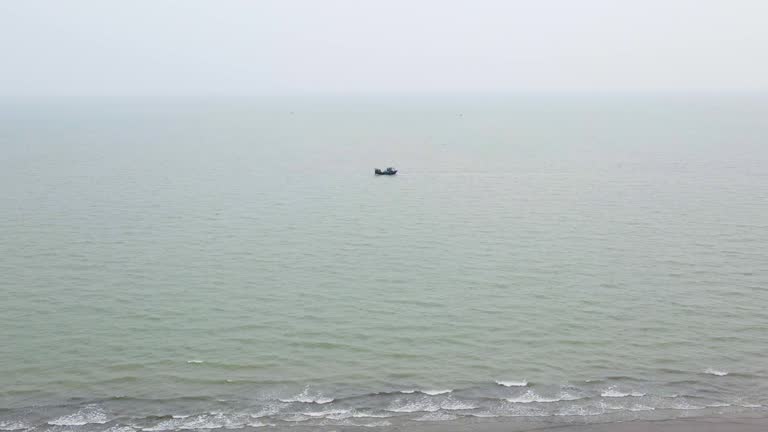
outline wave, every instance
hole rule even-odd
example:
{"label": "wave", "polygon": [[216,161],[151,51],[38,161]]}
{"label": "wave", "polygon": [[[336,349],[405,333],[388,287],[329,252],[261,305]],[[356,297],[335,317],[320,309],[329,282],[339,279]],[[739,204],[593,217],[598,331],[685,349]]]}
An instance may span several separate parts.
{"label": "wave", "polygon": [[68,415],[62,416],[48,422],[49,425],[62,426],[81,426],[89,424],[103,424],[109,422],[106,413],[100,407],[92,405],[84,407],[76,412]]}
{"label": "wave", "polygon": [[296,398],[282,399],[278,399],[284,403],[308,403],[323,404],[327,404],[333,402],[334,400],[333,398],[319,397],[311,397],[297,396]]}
{"label": "wave", "polygon": [[498,379],[495,383],[502,386],[507,387],[524,387],[528,386],[528,382],[527,380],[517,381],[498,381]]}
{"label": "wave", "polygon": [[409,394],[420,393],[432,396],[435,396],[443,394],[448,394],[454,391],[451,389],[445,389],[441,390],[437,389],[430,390],[410,389],[406,389],[404,390],[400,390],[399,393],[404,394]]}
{"label": "wave", "polygon": [[278,399],[284,403],[306,403],[325,404],[333,402],[335,398],[326,397],[321,394],[311,395],[309,392],[309,387],[306,387],[302,392],[295,396],[291,398],[283,399]]}
{"label": "wave", "polygon": [[441,403],[441,409],[446,410],[471,410],[476,409],[479,407],[467,401],[453,400],[449,400]]}
{"label": "wave", "polygon": [[353,412],[352,417],[357,418],[388,418],[392,416],[385,414],[378,414],[363,412],[362,412],[357,411]]}
{"label": "wave", "polygon": [[271,416],[276,414],[280,412],[280,407],[275,405],[269,405],[261,408],[258,412],[254,413],[250,413],[249,416],[254,419],[264,417]]}
{"label": "wave", "polygon": [[614,398],[633,397],[641,397],[646,395],[645,393],[637,392],[631,392],[627,393],[617,390],[615,385],[604,390],[601,394],[602,397]]}
{"label": "wave", "polygon": [[244,414],[237,415],[233,414],[217,413],[207,413],[192,416],[188,416],[181,418],[173,418],[163,421],[152,427],[141,429],[145,432],[157,432],[173,430],[212,429],[235,429],[257,424],[261,425],[261,422],[253,422],[250,417]]}
{"label": "wave", "polygon": [[708,368],[703,371],[703,373],[711,375],[720,376],[726,376],[730,373],[726,371],[717,370],[712,368]]}
{"label": "wave", "polygon": [[648,411],[654,411],[656,408],[650,406],[642,405],[635,405],[637,406],[632,406],[626,409],[633,412]]}
{"label": "wave", "polygon": [[397,400],[386,409],[387,411],[401,413],[430,412],[435,412],[441,410],[448,410],[452,411],[461,410],[472,410],[479,407],[467,401],[450,399],[446,399],[437,401],[433,399],[421,397],[420,399],[407,401]]}
{"label": "wave", "polygon": [[187,360],[187,362],[185,363],[192,364],[199,364],[206,363],[202,360],[199,360],[193,359],[191,360]]}
{"label": "wave", "polygon": [[508,402],[513,403],[549,403],[582,399],[582,397],[573,395],[566,392],[560,392],[557,396],[551,397],[542,396],[532,390],[528,390],[527,392],[517,397],[504,399]]}
{"label": "wave", "polygon": [[556,416],[567,416],[580,417],[597,416],[601,415],[605,413],[605,409],[601,407],[589,406],[569,406],[553,414]]}
{"label": "wave", "polygon": [[[594,416],[614,412],[644,412],[662,409],[691,410],[727,406],[727,404],[712,404],[705,407],[692,404],[688,397],[681,397],[668,404],[656,405],[631,403],[627,404],[617,400],[608,402],[592,398],[579,398],[566,392],[560,392],[557,397],[544,397],[530,390],[514,401],[518,403],[540,402],[544,403],[582,399],[584,403],[533,406],[529,405],[492,405],[481,410],[476,401],[450,398],[435,398],[424,396],[397,399],[385,410],[395,414],[379,413],[370,408],[362,412],[353,408],[343,409],[307,410],[299,412],[286,412],[280,416],[256,420],[252,414],[215,412],[186,416],[167,417],[155,425],[145,428],[142,432],[157,432],[191,430],[228,429],[269,426],[271,420],[318,425],[353,426],[368,426],[352,420],[359,418],[375,418],[384,419],[395,417],[407,418],[411,421],[450,421],[468,415],[476,417],[534,417],[571,416],[575,417]],[[130,428],[119,428],[117,426],[104,432],[136,432]],[[376,425],[383,425],[387,420],[382,420]],[[402,414],[413,414],[409,416],[402,417]]]}
{"label": "wave", "polygon": [[634,412],[643,411],[653,411],[657,408],[647,405],[637,404],[629,406],[625,405],[600,404],[606,409],[617,411],[630,411]]}
{"label": "wave", "polygon": [[0,430],[8,431],[12,431],[29,429],[31,426],[26,424],[19,421],[0,421]]}
{"label": "wave", "polygon": [[313,412],[303,412],[302,414],[310,417],[317,418],[339,419],[343,419],[353,417],[353,413],[352,410],[336,409],[332,410]]}
{"label": "wave", "polygon": [[448,394],[454,391],[451,389],[444,389],[442,390],[420,390],[421,393],[432,396],[444,394]]}
{"label": "wave", "polygon": [[[508,417],[592,416],[603,414],[613,416],[639,418],[649,415],[656,417],[672,415],[669,410],[692,410],[729,411],[728,406],[759,409],[760,405],[745,405],[759,400],[745,393],[734,400],[714,389],[666,384],[658,388],[650,382],[638,383],[565,384],[559,386],[544,384],[532,385],[525,381],[487,381],[474,387],[456,390],[413,386],[399,391],[390,387],[388,392],[368,393],[324,393],[328,389],[315,387],[294,387],[290,393],[283,388],[259,393],[245,405],[234,396],[220,402],[213,398],[128,399],[131,407],[151,406],[150,412],[157,413],[135,423],[121,424],[119,414],[127,399],[90,400],[67,410],[67,405],[51,405],[48,425],[73,427],[79,430],[85,425],[110,423],[100,429],[106,432],[145,432],[181,431],[196,429],[236,429],[267,426],[272,423],[291,422],[307,425],[358,426],[362,423],[394,418],[405,421],[441,421],[451,416]],[[28,413],[14,410],[0,410],[0,431],[19,432],[42,425],[27,424]],[[700,374],[698,383],[712,384]],[[656,411],[656,414],[639,414],[644,411]],[[36,420],[44,425],[47,420]]]}

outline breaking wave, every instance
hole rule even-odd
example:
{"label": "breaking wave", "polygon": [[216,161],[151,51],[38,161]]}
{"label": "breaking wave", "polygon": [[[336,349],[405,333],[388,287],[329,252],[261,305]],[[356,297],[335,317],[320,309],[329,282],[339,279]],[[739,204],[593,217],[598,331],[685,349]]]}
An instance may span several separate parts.
{"label": "breaking wave", "polygon": [[502,386],[507,387],[524,387],[528,386],[528,382],[527,380],[517,381],[498,381],[498,379],[495,383]]}
{"label": "breaking wave", "polygon": [[[464,388],[416,387],[381,392],[331,393],[327,390],[308,386],[291,392],[277,387],[246,401],[239,400],[231,395],[184,399],[169,399],[165,410],[161,399],[112,398],[67,409],[65,405],[52,407],[47,421],[44,410],[32,415],[32,411],[2,412],[0,431],[11,432],[34,429],[38,432],[61,432],[62,425],[71,432],[94,431],[93,425],[110,423],[100,429],[104,432],[154,432],[253,428],[277,425],[376,427],[391,423],[399,425],[414,421],[448,421],[469,417],[588,417],[604,415],[622,419],[655,418],[674,415],[672,410],[710,410],[717,413],[761,407],[759,397],[753,398],[743,395],[716,395],[706,384],[718,379],[699,375],[699,379],[681,380],[660,385],[653,382],[603,379],[588,384],[582,381],[572,384],[531,384],[526,381],[497,381]],[[151,405],[151,415],[126,416],[127,412],[141,407],[142,400]],[[129,424],[122,424],[126,418],[130,418]]]}
{"label": "breaking wave", "polygon": [[640,392],[622,392],[618,390],[613,386],[606,389],[601,393],[601,397],[613,398],[636,397],[641,397],[647,394]]}
{"label": "breaking wave", "polygon": [[451,411],[462,410],[468,410],[477,409],[476,405],[470,402],[461,400],[447,399],[436,400],[431,398],[424,397],[414,400],[408,400],[404,401],[399,399],[393,402],[386,410],[392,412],[403,413],[426,412],[435,412],[441,410],[447,410]]}
{"label": "breaking wave", "polygon": [[310,394],[309,387],[306,387],[302,392],[292,397],[284,399],[278,399],[284,403],[304,403],[327,404],[333,402],[335,398],[327,397],[319,393],[314,395]]}
{"label": "breaking wave", "polygon": [[547,397],[538,394],[532,390],[528,390],[523,395],[512,398],[507,398],[506,401],[513,403],[549,403],[582,399],[584,397],[573,395],[567,392],[561,392],[556,396]]}
{"label": "breaking wave", "polygon": [[19,421],[6,421],[0,420],[0,430],[8,431],[12,431],[29,429],[31,426]]}
{"label": "breaking wave", "polygon": [[218,429],[223,428],[230,429],[241,428],[245,426],[250,426],[257,427],[262,424],[259,422],[253,422],[249,415],[242,414],[236,415],[221,413],[207,413],[193,416],[188,416],[181,418],[173,418],[163,421],[152,427],[141,429],[146,432],[156,432],[172,430],[211,429]]}
{"label": "breaking wave", "polygon": [[444,389],[442,390],[421,390],[418,392],[428,395],[432,396],[450,393],[454,390],[450,389]]}
{"label": "breaking wave", "polygon": [[450,393],[454,391],[451,389],[425,389],[427,390],[421,389],[405,389],[398,391],[398,393],[405,394],[410,394],[419,393],[427,395],[434,396]]}
{"label": "breaking wave", "polygon": [[99,406],[90,405],[86,406],[74,413],[62,416],[48,422],[48,424],[58,426],[81,426],[89,424],[103,424],[109,422],[106,414]]}

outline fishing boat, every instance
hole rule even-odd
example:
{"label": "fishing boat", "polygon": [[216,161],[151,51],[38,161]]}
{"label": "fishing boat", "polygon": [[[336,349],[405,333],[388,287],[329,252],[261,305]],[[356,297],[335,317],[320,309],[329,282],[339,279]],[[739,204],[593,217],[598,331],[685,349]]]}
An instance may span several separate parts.
{"label": "fishing boat", "polygon": [[398,171],[392,167],[389,167],[384,170],[383,170],[376,168],[375,171],[375,175],[393,175],[397,174]]}

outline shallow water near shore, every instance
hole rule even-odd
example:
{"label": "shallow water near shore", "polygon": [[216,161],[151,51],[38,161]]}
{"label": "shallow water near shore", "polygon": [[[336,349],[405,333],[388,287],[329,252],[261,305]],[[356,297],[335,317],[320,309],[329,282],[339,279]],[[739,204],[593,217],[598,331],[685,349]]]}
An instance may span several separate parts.
{"label": "shallow water near shore", "polygon": [[[764,412],[768,403],[768,155],[768,99],[732,96],[560,97],[511,96],[506,98],[314,99],[183,101],[11,101],[0,105],[0,295],[0,430],[101,431],[122,432],[230,428],[393,428],[503,418],[559,423],[598,422]],[[373,168],[398,167],[397,176],[375,177]]]}

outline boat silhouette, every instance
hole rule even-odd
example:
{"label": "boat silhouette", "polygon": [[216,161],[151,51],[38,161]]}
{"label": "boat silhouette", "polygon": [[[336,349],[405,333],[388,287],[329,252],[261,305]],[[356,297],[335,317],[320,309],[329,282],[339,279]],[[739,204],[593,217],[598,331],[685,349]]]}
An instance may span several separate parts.
{"label": "boat silhouette", "polygon": [[392,167],[389,167],[382,171],[383,170],[376,168],[375,171],[375,175],[393,175],[397,174],[398,171]]}

